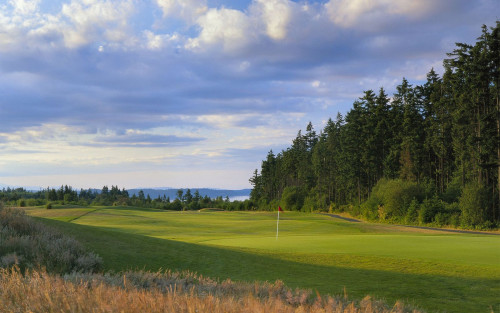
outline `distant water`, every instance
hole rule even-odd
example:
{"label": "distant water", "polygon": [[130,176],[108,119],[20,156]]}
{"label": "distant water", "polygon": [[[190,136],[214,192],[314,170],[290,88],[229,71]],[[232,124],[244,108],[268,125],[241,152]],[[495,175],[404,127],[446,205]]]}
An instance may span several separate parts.
{"label": "distant water", "polygon": [[232,201],[242,201],[247,200],[251,197],[247,196],[236,196],[232,197],[229,197],[229,200]]}

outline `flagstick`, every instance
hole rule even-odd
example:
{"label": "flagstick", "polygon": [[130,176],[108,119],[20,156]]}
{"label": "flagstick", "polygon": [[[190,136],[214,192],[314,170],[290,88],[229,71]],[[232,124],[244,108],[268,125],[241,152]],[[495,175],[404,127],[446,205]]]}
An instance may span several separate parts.
{"label": "flagstick", "polygon": [[280,211],[278,210],[277,226],[276,241],[278,239],[279,225],[279,215]]}

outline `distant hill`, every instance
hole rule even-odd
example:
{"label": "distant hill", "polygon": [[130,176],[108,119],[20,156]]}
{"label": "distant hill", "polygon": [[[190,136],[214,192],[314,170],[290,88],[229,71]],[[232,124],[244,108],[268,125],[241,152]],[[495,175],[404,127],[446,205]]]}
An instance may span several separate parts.
{"label": "distant hill", "polygon": [[[247,199],[250,195],[251,189],[231,190],[220,189],[200,188],[190,188],[191,192],[194,196],[194,194],[197,189],[202,197],[208,196],[213,199],[220,197],[224,198],[228,197],[232,200],[242,200]],[[138,188],[133,189],[128,189],[129,195],[131,196],[134,194],[138,195],[139,191],[142,190],[147,197],[148,193],[153,200],[159,196],[162,197],[164,195],[172,200],[177,197],[177,190],[181,189],[185,194],[188,188],[170,188],[159,189],[143,188],[145,189]]]}

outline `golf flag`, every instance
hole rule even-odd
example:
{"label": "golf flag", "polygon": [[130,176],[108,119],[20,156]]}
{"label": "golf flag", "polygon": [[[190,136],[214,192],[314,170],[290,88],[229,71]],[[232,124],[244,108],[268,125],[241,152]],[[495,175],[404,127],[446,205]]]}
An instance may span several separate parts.
{"label": "golf flag", "polygon": [[279,229],[279,213],[283,211],[281,207],[279,205],[278,210],[277,225],[277,226],[276,240],[278,239]]}

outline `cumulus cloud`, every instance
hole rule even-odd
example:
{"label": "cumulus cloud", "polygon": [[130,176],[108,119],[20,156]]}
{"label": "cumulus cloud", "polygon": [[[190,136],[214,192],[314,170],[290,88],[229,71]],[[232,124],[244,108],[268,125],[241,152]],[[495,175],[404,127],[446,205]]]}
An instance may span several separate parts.
{"label": "cumulus cloud", "polygon": [[11,0],[9,4],[1,7],[5,13],[0,12],[0,51],[6,51],[29,47],[35,49],[57,49],[63,47],[72,49],[81,47],[97,41],[106,42],[111,44],[116,43],[123,44],[134,40],[127,22],[134,11],[133,0],[112,1],[108,0],[72,0],[68,3],[62,3],[60,11],[55,14],[40,12],[40,0]]}
{"label": "cumulus cloud", "polygon": [[291,21],[292,9],[291,7],[293,2],[288,0],[256,0],[254,7],[255,12],[260,15],[259,17],[265,25],[266,29],[266,34],[271,38],[276,40],[280,40],[285,38],[287,34],[287,30],[288,26]]}
{"label": "cumulus cloud", "polygon": [[128,37],[127,21],[134,9],[132,1],[121,1],[117,2],[92,0],[73,0],[68,4],[63,4],[61,12],[64,17],[68,19],[68,27],[63,30],[63,34],[66,46],[70,48],[76,48],[87,44],[92,41],[101,40],[112,42],[124,42]]}
{"label": "cumulus cloud", "polygon": [[201,29],[199,36],[195,38],[190,39],[186,46],[188,49],[197,49],[201,48],[205,45],[211,46],[214,45],[221,45],[223,50],[229,52],[245,47],[253,35],[252,25],[248,16],[244,13],[238,10],[222,8],[220,9],[210,9],[202,16],[198,18],[197,23]]}
{"label": "cumulus cloud", "polygon": [[164,17],[175,17],[183,19],[190,24],[194,23],[196,20],[208,10],[206,0],[156,0],[157,5],[162,9]]}
{"label": "cumulus cloud", "polygon": [[41,0],[9,0],[10,4],[14,7],[14,13],[20,15],[24,15],[22,16],[34,14],[38,9],[39,4]]}

